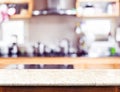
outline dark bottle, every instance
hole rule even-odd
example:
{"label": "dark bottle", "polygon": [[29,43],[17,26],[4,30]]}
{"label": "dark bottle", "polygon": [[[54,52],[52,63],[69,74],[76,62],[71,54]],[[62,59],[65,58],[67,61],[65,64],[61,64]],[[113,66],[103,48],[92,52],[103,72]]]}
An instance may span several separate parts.
{"label": "dark bottle", "polygon": [[17,57],[18,55],[18,48],[17,43],[13,43],[11,47],[9,49],[9,55],[13,57]]}
{"label": "dark bottle", "polygon": [[40,46],[40,42],[38,42],[37,45],[38,45],[37,48],[37,56],[41,56],[40,50],[41,52]]}
{"label": "dark bottle", "polygon": [[56,55],[55,51],[52,49],[51,49],[50,53],[50,57],[55,57]]}
{"label": "dark bottle", "polygon": [[61,47],[60,48],[59,56],[62,57],[64,57],[65,56],[64,49],[65,48]]}
{"label": "dark bottle", "polygon": [[2,56],[1,49],[0,47],[0,58]]}
{"label": "dark bottle", "polygon": [[44,47],[44,51],[43,55],[46,57],[50,57],[50,55],[51,49],[47,46]]}
{"label": "dark bottle", "polygon": [[11,57],[12,55],[12,47],[11,45],[8,49],[8,56]]}
{"label": "dark bottle", "polygon": [[17,44],[17,56],[20,57],[22,56],[22,53],[20,48]]}
{"label": "dark bottle", "polygon": [[33,56],[35,56],[35,58],[38,54],[36,53],[38,53],[36,48],[37,47],[33,46]]}
{"label": "dark bottle", "polygon": [[64,39],[60,42],[61,54],[65,53],[64,54],[64,56],[69,56],[69,51],[70,45],[69,40],[65,39]]}
{"label": "dark bottle", "polygon": [[39,42],[38,43],[37,49],[38,53],[37,51],[37,56],[44,56],[43,53],[44,55],[44,51],[45,47],[44,44],[43,44]]}
{"label": "dark bottle", "polygon": [[78,58],[80,56],[84,56],[88,54],[86,51],[82,50],[78,50],[77,53]]}
{"label": "dark bottle", "polygon": [[60,57],[60,47],[58,47],[54,52],[54,56],[59,57]]}

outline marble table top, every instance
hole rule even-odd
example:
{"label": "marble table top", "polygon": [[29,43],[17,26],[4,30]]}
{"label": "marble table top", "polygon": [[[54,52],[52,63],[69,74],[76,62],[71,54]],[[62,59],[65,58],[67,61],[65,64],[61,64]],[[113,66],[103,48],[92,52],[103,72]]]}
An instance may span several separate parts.
{"label": "marble table top", "polygon": [[21,69],[1,69],[0,72],[0,85],[3,86],[113,86],[120,85],[120,69],[67,69],[69,70],[65,69],[41,69],[37,70],[37,69],[32,70],[32,69],[27,70]]}

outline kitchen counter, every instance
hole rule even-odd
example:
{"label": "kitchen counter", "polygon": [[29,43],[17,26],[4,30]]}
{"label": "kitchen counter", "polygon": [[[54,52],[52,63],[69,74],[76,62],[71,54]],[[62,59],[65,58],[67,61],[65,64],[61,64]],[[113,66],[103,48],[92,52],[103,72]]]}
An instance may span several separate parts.
{"label": "kitchen counter", "polygon": [[[77,58],[59,57],[54,58],[50,57],[46,58],[33,57],[29,58],[24,57],[20,57],[18,58],[0,58],[0,65],[2,69],[1,68],[0,73],[0,84],[1,86],[6,85],[22,85],[45,86],[53,86],[51,85],[58,86],[109,86],[120,85],[120,62],[120,58],[118,57],[114,57],[96,58],[89,58],[81,57]],[[12,64],[72,64],[74,65],[74,69],[3,69],[4,68],[9,65],[11,65]]]}
{"label": "kitchen counter", "polygon": [[1,69],[0,72],[0,85],[3,86],[115,86],[120,85],[120,70],[116,69],[96,69],[98,70],[90,69],[80,69],[72,70],[74,69],[66,70],[48,70],[7,70]]}
{"label": "kitchen counter", "polygon": [[0,68],[2,69],[10,65],[15,64],[43,64],[41,65],[46,64],[72,64],[74,65],[74,69],[92,69],[90,68],[94,69],[92,68],[99,69],[105,69],[103,68],[112,69],[120,69],[120,57],[110,57],[96,58],[80,57],[73,58],[71,57],[29,57],[31,58],[25,57],[20,57],[16,58],[0,58]]}

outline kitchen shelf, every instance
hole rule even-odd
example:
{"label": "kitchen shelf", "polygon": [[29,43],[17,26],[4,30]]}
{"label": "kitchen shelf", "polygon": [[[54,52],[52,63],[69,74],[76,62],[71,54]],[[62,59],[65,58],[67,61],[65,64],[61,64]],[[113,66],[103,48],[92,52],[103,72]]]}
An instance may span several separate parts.
{"label": "kitchen shelf", "polygon": [[100,14],[98,15],[94,15],[96,16],[90,15],[79,15],[76,17],[85,18],[114,18],[119,16],[117,15],[110,15],[104,14]]}
{"label": "kitchen shelf", "polygon": [[119,2],[119,0],[78,0],[78,2],[94,2],[98,1],[103,2],[111,2],[116,1],[114,2]]}
{"label": "kitchen shelf", "polygon": [[0,3],[23,3],[32,2],[32,0],[0,0]]}
{"label": "kitchen shelf", "polygon": [[14,64],[43,64],[41,65],[46,64],[66,64],[64,65],[69,64],[73,64],[75,69],[94,69],[92,68],[97,69],[103,69],[107,68],[112,69],[119,69],[120,67],[120,57],[103,57],[97,58],[81,57],[72,58],[68,57],[20,57],[16,58],[0,58],[0,68],[3,69],[8,66]]}
{"label": "kitchen shelf", "polygon": [[27,18],[31,18],[31,15],[27,14],[28,15],[16,14],[14,15],[13,15],[9,18],[14,19],[22,19]]}
{"label": "kitchen shelf", "polygon": [[[13,4],[17,5],[22,4],[20,5],[25,4],[29,5],[28,6],[28,8],[26,9],[21,9],[20,12],[20,13],[16,14],[15,14],[9,17],[13,19],[19,18],[17,19],[22,18],[28,18],[32,17],[33,4],[34,2],[33,1],[35,0],[0,0],[0,4]],[[24,11],[24,13],[21,13],[22,11]]]}
{"label": "kitchen shelf", "polygon": [[[120,4],[119,0],[77,0],[76,3],[76,7],[77,11],[76,15],[77,17],[88,18],[95,18],[93,17],[98,18],[96,17],[101,18],[112,18],[119,17],[120,14],[119,9],[120,11],[119,7],[120,9]],[[91,6],[87,6],[90,4],[91,4]],[[107,8],[110,7],[109,9]],[[104,6],[103,4],[104,2]],[[112,6],[112,10],[111,8]],[[90,11],[91,9],[91,13]]]}

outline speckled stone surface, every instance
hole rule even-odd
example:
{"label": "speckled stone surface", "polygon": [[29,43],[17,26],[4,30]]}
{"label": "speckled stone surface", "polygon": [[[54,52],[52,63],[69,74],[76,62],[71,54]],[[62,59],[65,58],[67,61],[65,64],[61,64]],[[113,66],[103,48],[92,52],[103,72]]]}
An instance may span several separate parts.
{"label": "speckled stone surface", "polygon": [[19,86],[29,86],[27,85],[32,86],[97,86],[120,85],[120,70],[118,69],[99,69],[95,70],[85,69],[73,70],[71,69],[67,70],[61,69],[63,70],[49,70],[45,69],[41,70],[14,70],[16,69],[11,70],[5,69],[1,69],[0,72],[0,85],[9,85],[14,86],[12,85]]}

